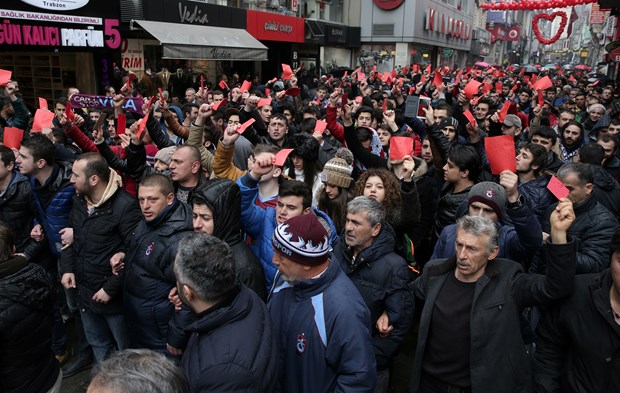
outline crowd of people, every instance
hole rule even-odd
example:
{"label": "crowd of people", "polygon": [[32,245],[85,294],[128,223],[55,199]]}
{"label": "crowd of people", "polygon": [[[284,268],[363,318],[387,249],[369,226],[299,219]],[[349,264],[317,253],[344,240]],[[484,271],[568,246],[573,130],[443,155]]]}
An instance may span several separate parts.
{"label": "crowd of people", "polygon": [[[75,87],[53,101],[53,117],[26,105],[14,79],[1,88],[0,205],[0,392],[60,392],[63,380],[95,365],[88,392],[397,392],[620,392],[620,89],[612,80],[557,68],[526,72],[523,67],[470,67],[459,69],[414,64],[385,73],[360,68],[339,78],[328,75],[301,85],[296,71],[283,64],[282,74],[264,84],[219,76],[214,90],[190,86],[183,97],[171,97],[166,90],[146,98],[141,85],[128,75],[123,86],[106,87],[115,109],[71,108]],[[493,153],[484,147],[491,137],[504,135],[514,142],[514,169],[492,170]],[[124,112],[128,98],[143,98],[141,111]],[[16,128],[24,131],[17,145],[7,134]],[[414,348],[411,358],[402,356],[405,348]],[[404,387],[395,372],[408,375]]]}

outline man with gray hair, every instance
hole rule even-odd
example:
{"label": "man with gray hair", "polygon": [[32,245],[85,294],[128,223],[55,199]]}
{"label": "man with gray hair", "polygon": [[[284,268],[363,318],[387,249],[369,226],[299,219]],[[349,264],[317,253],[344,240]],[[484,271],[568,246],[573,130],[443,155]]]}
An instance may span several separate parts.
{"label": "man with gray hair", "polygon": [[387,392],[389,379],[389,367],[413,321],[414,301],[410,285],[414,277],[405,260],[394,252],[396,244],[395,233],[391,226],[385,222],[386,214],[384,206],[375,199],[360,195],[348,203],[345,230],[345,236],[335,243],[333,257],[339,262],[342,269],[357,287],[371,313],[372,331],[377,367],[377,386],[375,392]]}
{"label": "man with gray hair", "polygon": [[180,241],[174,268],[180,298],[196,315],[196,320],[184,329],[191,335],[182,359],[182,366],[193,393],[212,392],[238,392],[245,391],[268,392],[274,391],[278,375],[278,356],[276,338],[266,306],[254,291],[237,282],[232,251],[223,240],[195,231]]}
{"label": "man with gray hair", "polygon": [[524,273],[519,263],[498,257],[498,233],[496,225],[489,218],[480,216],[464,216],[457,222],[455,248],[456,256],[430,261],[425,267],[421,277],[414,282],[415,297],[424,304],[421,313],[417,346],[412,375],[412,392],[495,392],[532,391],[531,370],[527,360],[520,328],[520,316],[523,308],[548,303],[568,296],[573,288],[575,269],[575,242],[568,240],[567,231],[575,218],[570,199],[562,199],[551,215],[551,233],[546,246],[549,262],[546,276]]}
{"label": "man with gray hair", "polygon": [[180,369],[169,359],[162,354],[149,349],[128,349],[116,353],[99,365],[93,371],[94,376],[88,387],[87,393],[191,393],[188,384]]}
{"label": "man with gray hair", "polygon": [[[593,194],[594,175],[592,169],[588,164],[580,163],[567,163],[558,170],[557,177],[569,191],[568,199],[574,204],[575,221],[569,230],[569,235],[579,240],[577,248],[576,267],[577,274],[598,273],[607,267],[610,255],[608,246],[618,226],[618,222],[612,213],[599,202]],[[534,260],[529,272],[543,273],[548,259],[542,249]],[[542,225],[543,237],[547,238],[550,228],[550,216],[557,206],[555,203],[548,208],[546,218]]]}

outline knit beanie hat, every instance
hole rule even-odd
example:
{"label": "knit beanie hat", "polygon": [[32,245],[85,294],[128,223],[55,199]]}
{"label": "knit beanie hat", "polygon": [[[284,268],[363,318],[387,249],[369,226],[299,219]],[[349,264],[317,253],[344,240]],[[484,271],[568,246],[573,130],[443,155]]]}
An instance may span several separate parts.
{"label": "knit beanie hat", "polygon": [[348,149],[344,147],[342,147],[337,150],[335,157],[341,158],[345,160],[346,161],[348,165],[352,165],[354,161],[354,157],[352,152]]}
{"label": "knit beanie hat", "polygon": [[352,168],[343,158],[334,157],[326,163],[323,169],[322,177],[323,183],[328,183],[341,188],[348,189],[350,185],[352,180],[353,180],[351,176],[352,172]]}
{"label": "knit beanie hat", "polygon": [[482,182],[473,186],[469,192],[468,197],[468,207],[474,202],[480,202],[492,208],[500,220],[502,219],[503,211],[506,204],[506,197],[504,188],[498,184],[493,182]]}
{"label": "knit beanie hat", "polygon": [[155,160],[158,160],[167,165],[169,165],[171,161],[172,154],[176,151],[176,146],[171,146],[159,150],[154,156]]}
{"label": "knit beanie hat", "polygon": [[458,120],[452,117],[446,117],[440,121],[439,126],[438,124],[439,129],[443,129],[445,127],[450,126],[454,127],[455,130],[458,130],[458,124],[459,126]]}
{"label": "knit beanie hat", "polygon": [[329,238],[327,232],[314,213],[307,213],[290,219],[279,225],[274,232],[272,239],[272,244],[275,250],[291,260],[302,265],[311,266],[316,266],[325,262],[330,249],[329,242]]}
{"label": "knit beanie hat", "polygon": [[606,111],[606,110],[605,106],[599,103],[597,103],[590,105],[587,109],[588,113],[590,113],[592,111],[597,109],[603,111],[604,114]]}

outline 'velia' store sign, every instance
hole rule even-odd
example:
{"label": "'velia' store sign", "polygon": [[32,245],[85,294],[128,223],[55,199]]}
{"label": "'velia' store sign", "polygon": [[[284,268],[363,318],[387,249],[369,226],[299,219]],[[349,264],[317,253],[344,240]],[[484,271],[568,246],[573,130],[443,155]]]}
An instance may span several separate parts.
{"label": "'velia' store sign", "polygon": [[472,33],[472,26],[464,21],[453,17],[448,17],[443,13],[429,8],[425,14],[425,30],[438,33],[443,35],[447,35],[453,38],[457,38],[470,41]]}

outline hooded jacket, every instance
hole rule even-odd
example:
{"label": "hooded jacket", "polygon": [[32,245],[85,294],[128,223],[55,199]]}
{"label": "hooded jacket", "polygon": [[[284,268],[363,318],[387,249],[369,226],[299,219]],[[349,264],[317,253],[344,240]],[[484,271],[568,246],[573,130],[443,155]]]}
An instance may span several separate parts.
{"label": "hooded jacket", "polygon": [[27,177],[14,170],[8,186],[4,193],[0,197],[0,221],[5,222],[13,232],[15,236],[16,244],[16,252],[23,253],[30,259],[38,248],[36,242],[29,236],[34,223],[36,209],[35,206],[31,187]]}
{"label": "hooded jacket", "polygon": [[610,270],[606,269],[603,273],[577,276],[573,294],[560,304],[549,308],[538,327],[539,338],[537,344],[535,369],[535,392],[560,392],[566,393],[591,392],[620,392],[620,330],[610,311],[610,289],[613,284]]}
{"label": "hooded jacket", "polygon": [[616,217],[620,217],[620,186],[616,180],[602,167],[598,165],[590,165],[593,171],[594,177],[593,197],[604,206]]}
{"label": "hooded jacket", "polygon": [[[342,270],[346,273],[356,286],[370,311],[373,324],[372,334],[374,343],[377,366],[379,370],[387,368],[397,352],[413,321],[414,313],[414,300],[410,285],[413,280],[413,272],[408,268],[405,260],[394,252],[395,246],[395,232],[389,224],[385,224],[369,247],[361,251],[354,260],[352,249],[347,245],[344,237],[334,244],[334,259],[339,261]],[[390,324],[394,326],[394,330],[386,337],[381,336],[374,326],[383,311],[387,311]]]}
{"label": "hooded jacket", "polygon": [[194,195],[198,195],[205,199],[209,208],[213,214],[214,227],[212,235],[226,242],[231,249],[235,263],[235,273],[238,280],[257,294],[261,299],[266,300],[267,294],[263,267],[257,257],[243,241],[241,229],[241,196],[238,184],[226,179],[214,179],[208,181],[201,187],[194,191]]}
{"label": "hooded jacket", "polygon": [[47,391],[55,384],[59,371],[59,365],[51,350],[53,320],[54,290],[53,281],[43,268],[36,264],[28,264],[25,258],[17,256],[7,261],[0,262],[0,391],[4,393],[38,393]]}
{"label": "hooded jacket", "polygon": [[179,241],[193,231],[191,207],[175,199],[174,203],[151,222],[141,221],[136,227],[129,252],[125,258],[124,304],[125,308],[125,316],[132,346],[139,348],[149,348],[165,352],[167,343],[177,348],[185,348],[186,338],[183,332],[190,311],[185,308],[180,312],[175,312],[173,304],[168,300],[169,291],[176,286],[176,277],[173,270],[173,265]]}
{"label": "hooded jacket", "polygon": [[193,393],[220,392],[268,393],[273,392],[278,381],[279,369],[277,338],[266,306],[256,294],[240,284],[232,296],[197,316],[197,320],[188,326],[187,330],[191,335],[187,348],[183,355],[182,365]]}

